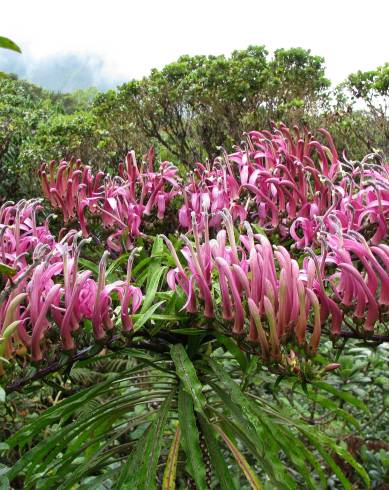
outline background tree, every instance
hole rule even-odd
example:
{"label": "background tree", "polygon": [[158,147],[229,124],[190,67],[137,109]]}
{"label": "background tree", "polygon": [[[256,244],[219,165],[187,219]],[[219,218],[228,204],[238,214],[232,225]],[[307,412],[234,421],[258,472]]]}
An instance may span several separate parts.
{"label": "background tree", "polygon": [[389,94],[389,62],[371,71],[363,72],[359,71],[350,75],[345,83],[347,89],[351,95],[351,100],[364,104],[364,112],[372,125],[370,131],[367,132],[367,144],[373,149],[375,141],[372,131],[381,135],[380,143],[386,151],[389,149],[389,108],[388,100]]}
{"label": "background tree", "polygon": [[160,70],[154,69],[149,76],[139,81],[132,81],[95,99],[94,109],[102,116],[109,110],[107,126],[119,120],[121,142],[134,137],[134,128],[149,141],[153,140],[168,151],[172,158],[190,165],[195,159],[213,158],[217,147],[233,145],[247,127],[269,127],[269,120],[282,118],[294,120],[313,113],[323,102],[329,82],[324,76],[324,60],[301,48],[276,51],[273,59],[267,60],[268,51],[262,46],[251,46],[245,50],[233,52],[229,58],[222,56],[184,56]]}
{"label": "background tree", "polygon": [[153,69],[148,77],[126,83],[116,89],[101,93],[92,88],[67,94],[49,92],[31,84],[9,76],[0,81],[0,172],[1,176],[0,191],[3,201],[8,194],[17,197],[36,194],[35,180],[30,178],[38,169],[42,161],[74,156],[93,166],[110,170],[131,148],[143,156],[152,144],[159,158],[191,168],[195,161],[213,160],[221,146],[230,150],[246,129],[269,128],[271,121],[283,121],[291,126],[297,123],[314,128],[327,127],[334,136],[336,146],[357,160],[375,149],[388,151],[388,64],[370,72],[353,74],[344,83],[331,90],[326,76],[323,58],[301,48],[279,49],[270,57],[264,46],[249,46],[246,50],[235,51],[229,56],[184,56],[161,69]]}

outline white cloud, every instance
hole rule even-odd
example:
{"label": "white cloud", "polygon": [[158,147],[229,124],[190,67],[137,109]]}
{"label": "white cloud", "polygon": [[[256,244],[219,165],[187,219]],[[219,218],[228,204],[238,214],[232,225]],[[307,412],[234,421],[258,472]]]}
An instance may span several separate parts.
{"label": "white cloud", "polygon": [[325,57],[328,76],[336,83],[345,78],[350,72],[374,68],[388,60],[389,49],[386,24],[389,16],[389,2],[382,0],[336,0],[319,1],[311,0],[280,0],[272,2],[268,0],[242,0],[238,1],[202,0],[191,1],[183,0],[69,0],[65,2],[52,0],[14,0],[1,5],[0,34],[10,37],[34,58],[40,59],[57,54],[75,53],[100,56],[104,61],[104,68],[115,78],[129,79],[146,75],[152,67],[161,67],[183,54],[228,54],[235,49],[244,49],[250,44],[265,45],[271,50],[281,47],[301,46]]}

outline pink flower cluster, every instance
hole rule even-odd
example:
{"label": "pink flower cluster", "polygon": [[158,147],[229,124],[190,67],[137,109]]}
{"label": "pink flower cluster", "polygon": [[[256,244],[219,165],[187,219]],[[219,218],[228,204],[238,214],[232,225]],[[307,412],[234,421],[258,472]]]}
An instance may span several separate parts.
{"label": "pink flower cluster", "polygon": [[212,215],[208,225],[213,228],[220,228],[221,223],[220,212],[224,209],[229,210],[235,222],[238,218],[242,222],[247,218],[247,211],[244,205],[239,201],[240,195],[240,184],[234,175],[227,155],[222,159],[216,159],[212,166],[205,166],[200,163],[195,163],[196,167],[194,171],[188,175],[188,181],[182,188],[182,192],[184,203],[179,211],[179,222],[182,227],[190,230],[192,226],[192,220],[191,215],[195,212],[196,222],[201,231],[204,227],[204,213]]}
{"label": "pink flower cluster", "polygon": [[220,210],[228,208],[234,220],[248,220],[261,226],[267,233],[277,232],[281,238],[292,238],[299,249],[317,243],[318,233],[324,226],[332,233],[334,228],[331,217],[335,216],[341,224],[343,231],[354,230],[362,233],[369,232],[372,244],[377,244],[386,236],[389,211],[389,166],[369,163],[370,155],[360,163],[341,162],[330,134],[324,129],[319,130],[328,142],[328,147],[315,140],[310,132],[301,133],[296,126],[292,132],[283,124],[272,131],[253,131],[248,134],[247,146],[221,159],[216,159],[212,167],[207,168],[199,164],[183,190],[184,204],[179,212],[180,224],[187,229],[191,228],[191,213],[195,212],[197,224],[203,224],[203,211],[211,213],[210,225],[220,228]]}
{"label": "pink flower cluster", "polygon": [[[287,236],[290,232],[295,233],[296,226],[302,228],[305,235],[309,235],[311,222],[317,216],[324,216],[333,205],[332,184],[336,179],[340,168],[338,155],[328,132],[324,130],[320,130],[329,141],[329,149],[312,138],[310,133],[301,135],[297,127],[294,131],[296,135],[292,135],[289,129],[282,124],[279,129],[275,129],[273,133],[266,131],[254,131],[249,133],[249,140],[247,148],[230,155],[230,159],[238,164],[241,186],[248,191],[255,201],[252,217],[256,219],[259,225],[269,230],[278,230],[281,236]],[[295,227],[290,228],[292,222]]]}
{"label": "pink flower cluster", "polygon": [[43,224],[37,225],[36,215],[42,208],[39,199],[29,201],[20,201],[16,205],[10,201],[3,204],[0,209],[0,262],[14,269],[16,276],[21,273],[28,264],[30,255],[37,255],[44,250],[51,251],[55,244],[55,240],[49,229],[48,222],[48,217]]}
{"label": "pink flower cluster", "polygon": [[352,329],[356,332],[372,333],[376,325],[388,321],[389,315],[389,246],[381,243],[377,246],[369,245],[361,234],[351,230],[345,234],[339,227],[336,234],[326,233],[322,237],[322,254],[317,257],[316,278],[315,286],[321,305],[321,315],[323,323],[331,313],[332,315],[332,334],[340,334],[342,322],[346,321],[347,327]]}
{"label": "pink flower cluster", "polygon": [[0,305],[0,355],[8,359],[19,346],[23,345],[29,350],[34,361],[42,360],[44,349],[50,349],[50,343],[46,337],[56,328],[64,349],[69,350],[75,348],[74,335],[86,319],[91,321],[94,338],[99,340],[105,337],[106,333],[114,328],[115,315],[112,309],[113,304],[112,295],[116,293],[120,307],[120,320],[123,331],[131,331],[132,327],[131,315],[139,309],[142,301],[142,291],[131,284],[131,273],[132,257],[128,261],[127,279],[106,284],[106,261],[108,252],[105,252],[100,262],[99,274],[97,281],[93,279],[91,271],[79,272],[78,267],[79,256],[85,239],[78,243],[79,233],[73,230],[66,234],[59,243],[54,240],[47,227],[47,222],[43,225],[37,225],[35,216],[39,203],[35,202],[3,206],[1,213],[1,251],[3,263],[14,268],[14,274],[7,281],[4,297]]}
{"label": "pink flower cluster", "polygon": [[296,126],[292,131],[282,124],[272,131],[253,131],[249,133],[246,146],[229,155],[225,154],[210,165],[197,164],[184,182],[179,178],[177,168],[168,162],[162,162],[156,172],[154,168],[154,155],[151,149],[139,169],[133,152],[129,153],[124,162],[120,162],[117,176],[112,178],[100,171],[95,176],[90,167],[82,165],[80,161],[61,162],[58,167],[52,162],[41,166],[40,176],[44,194],[53,207],[62,209],[65,223],[77,219],[85,237],[89,235],[87,217],[98,216],[103,227],[111,231],[107,241],[108,249],[118,252],[132,247],[134,237],[141,235],[142,216],[151,214],[156,208],[158,219],[163,219],[168,205],[175,196],[180,195],[184,202],[178,212],[179,223],[185,229],[191,229],[193,212],[200,231],[204,229],[204,213],[208,214],[210,228],[221,229],[220,211],[227,209],[235,222],[247,220],[260,226],[269,234],[276,232],[282,240],[292,238],[299,249],[318,243],[318,234],[323,228],[334,233],[334,216],[344,231],[355,230],[370,238],[372,244],[378,244],[386,236],[389,211],[389,167],[369,162],[370,155],[359,163],[341,162],[330,134],[324,129],[318,130],[327,141],[328,146],[319,142],[308,132],[301,133]]}
{"label": "pink flower cluster", "polygon": [[[316,353],[323,326],[331,319],[330,333],[334,336],[340,335],[343,323],[360,335],[369,335],[380,322],[389,319],[389,247],[385,245],[369,246],[360,233],[353,231],[343,232],[339,223],[336,233],[322,232],[322,252],[318,256],[312,252],[305,257],[301,266],[282,245],[272,247],[265,234],[254,234],[249,223],[245,223],[247,234],[243,234],[236,240],[232,217],[227,210],[221,213],[226,227],[219,231],[215,239],[209,239],[207,217],[204,213],[205,229],[201,238],[194,211],[192,217],[194,243],[182,235],[185,246],[181,250],[187,264],[182,264],[170,241],[164,238],[177,266],[168,272],[168,285],[174,290],[179,284],[187,298],[184,308],[191,313],[202,312],[209,318],[220,316],[231,324],[231,333],[245,338],[260,345],[262,356],[266,361],[280,359],[281,345],[294,340],[309,353]],[[311,333],[307,342],[307,330]]]}
{"label": "pink flower cluster", "polygon": [[[168,284],[173,290],[180,284],[188,300],[183,308],[192,313],[202,309],[206,317],[220,316],[228,322],[233,323],[232,333],[260,345],[263,359],[267,361],[280,359],[282,343],[293,337],[310,352],[316,352],[320,340],[321,328],[319,300],[314,291],[313,276],[308,276],[305,270],[300,268],[296,260],[292,259],[288,251],[282,245],[274,250],[265,235],[255,234],[246,222],[247,234],[240,235],[238,243],[235,238],[232,217],[226,209],[222,214],[226,227],[218,232],[215,239],[208,239],[207,222],[203,240],[201,240],[193,212],[194,245],[185,236],[181,236],[186,246],[181,250],[186,262],[186,268],[181,263],[170,241],[165,237],[166,243],[171,252],[176,263],[176,268],[168,272]],[[311,317],[313,321],[313,332],[308,343],[306,339],[307,326]],[[216,284],[212,282],[212,277],[216,273],[217,277]]]}
{"label": "pink flower cluster", "polygon": [[328,148],[312,138],[310,133],[300,134],[298,127],[294,128],[294,136],[286,126],[282,125],[272,133],[266,131],[249,133],[249,148],[245,151],[240,150],[229,157],[239,165],[241,185],[255,196],[256,208],[251,220],[255,217],[260,225],[269,230],[278,230],[282,237],[292,237],[298,248],[303,248],[317,242],[318,234],[324,225],[330,232],[334,232],[332,216],[336,217],[341,224],[343,231],[352,230],[362,232],[369,226],[374,230],[371,239],[374,244],[379,243],[387,233],[387,219],[389,211],[389,189],[388,185],[389,167],[368,164],[369,157],[360,163],[354,165],[350,162],[341,163],[330,134],[324,129],[319,130],[328,141]]}
{"label": "pink flower cluster", "polygon": [[[294,341],[309,353],[316,353],[323,328],[336,337],[345,328],[366,337],[389,319],[389,246],[381,242],[386,238],[389,213],[389,166],[377,163],[376,155],[367,156],[361,163],[341,161],[329,133],[319,129],[328,145],[321,144],[309,132],[281,125],[271,131],[254,131],[248,134],[246,145],[206,166],[198,163],[185,181],[180,180],[175,165],[163,161],[155,170],[153,149],[138,166],[133,151],[120,164],[116,178],[97,171],[74,160],[41,166],[40,175],[44,195],[54,208],[61,208],[66,228],[59,233],[64,238],[55,240],[48,227],[48,219],[39,225],[36,217],[42,206],[39,200],[5,203],[0,210],[0,262],[12,272],[7,277],[4,300],[0,304],[0,356],[10,355],[20,342],[29,349],[34,360],[41,360],[44,350],[49,348],[51,334],[59,336],[65,349],[74,349],[76,331],[89,319],[98,341],[120,321],[125,332],[132,329],[131,315],[137,311],[142,301],[142,291],[131,284],[131,260],[126,280],[106,284],[105,274],[106,252],[101,259],[99,277],[95,280],[90,271],[78,271],[78,259],[83,241],[78,243],[80,234],[86,239],[94,219],[109,232],[107,248],[116,253],[133,247],[134,238],[141,235],[144,217],[155,212],[157,219],[164,219],[167,207],[177,195],[183,201],[178,213],[179,224],[190,233],[182,236],[185,264],[181,262],[170,240],[164,237],[176,265],[166,276],[170,289],[181,287],[187,299],[184,309],[193,313],[200,311],[208,318],[221,317],[234,334],[260,345],[263,358],[268,361],[280,359],[283,344]],[[247,230],[236,239],[234,225],[238,221]],[[247,221],[262,228],[262,233],[254,233]],[[67,228],[79,221],[81,233]],[[276,237],[277,245],[273,250],[270,241]],[[113,303],[119,306],[120,314],[113,311]]]}
{"label": "pink flower cluster", "polygon": [[50,165],[42,164],[40,171],[40,178],[44,195],[54,208],[60,208],[63,213],[65,224],[75,219],[79,221],[84,238],[89,235],[86,212],[91,216],[98,216],[103,227],[111,231],[106,244],[110,250],[120,253],[124,249],[130,249],[134,237],[141,235],[141,228],[142,215],[149,215],[156,209],[159,220],[164,217],[166,207],[178,192],[179,184],[177,173],[177,168],[168,162],[162,162],[157,171],[154,170],[153,151],[149,151],[147,159],[139,169],[133,152],[129,152],[124,163],[120,161],[117,176],[113,178],[100,171],[94,174],[89,166],[83,166],[80,161],[61,162],[57,168],[53,160]]}

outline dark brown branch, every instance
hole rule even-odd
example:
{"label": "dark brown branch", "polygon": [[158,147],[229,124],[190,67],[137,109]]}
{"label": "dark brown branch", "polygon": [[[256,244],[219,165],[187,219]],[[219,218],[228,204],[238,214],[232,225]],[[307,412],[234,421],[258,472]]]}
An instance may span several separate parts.
{"label": "dark brown branch", "polygon": [[14,381],[5,387],[6,394],[21,390],[25,386],[33,382],[44,378],[50,374],[72,366],[72,365],[78,361],[89,359],[97,355],[105,348],[107,348],[113,351],[120,351],[121,349],[130,347],[147,350],[152,352],[163,353],[167,350],[165,344],[157,344],[145,341],[133,342],[130,337],[121,346],[115,346],[114,343],[124,338],[120,336],[114,336],[105,343],[97,344],[86,348],[68,357],[65,361],[56,361],[38,370],[32,375],[21,378]]}
{"label": "dark brown branch", "polygon": [[95,349],[91,355],[92,347],[87,348],[68,358],[65,362],[56,361],[36,371],[33,375],[24,377],[16,380],[11,383],[5,387],[6,393],[9,393],[21,390],[25,386],[30,383],[37,380],[41,379],[54,372],[56,372],[62,369],[70,366],[79,360],[83,360],[98,354],[105,346],[101,345],[101,349],[96,352]]}
{"label": "dark brown branch", "polygon": [[[376,335],[372,334],[372,335],[364,333],[359,333],[355,331],[344,331],[344,330],[335,336],[331,336],[330,334],[330,338],[335,338],[356,339],[363,340],[367,342],[381,343],[385,342],[389,342],[389,334],[381,335]],[[312,332],[314,328],[310,325],[307,326],[308,331]],[[328,335],[328,332],[323,331],[323,335]]]}
{"label": "dark brown branch", "polygon": [[[133,341],[132,337],[126,338],[120,335],[114,336],[110,338],[105,342],[88,347],[78,352],[69,355],[65,361],[58,360],[36,371],[33,375],[24,377],[16,380],[5,387],[6,394],[21,390],[22,388],[36,380],[42,379],[50,374],[70,367],[78,361],[89,359],[99,354],[105,347],[112,351],[117,352],[128,347],[141,349],[161,354],[165,353],[169,351],[169,343],[173,343],[181,340],[172,336],[168,332],[164,337],[158,338],[158,343],[146,340]],[[389,342],[389,335],[369,335],[348,331],[341,331],[338,337],[346,339],[349,338],[359,339],[368,342],[376,343]],[[224,335],[235,338],[238,343],[240,349],[252,355],[260,355],[260,350],[258,345],[254,346],[242,341],[243,339],[221,329]],[[212,333],[213,328],[209,324],[203,331]],[[312,327],[308,325],[308,330],[312,332]],[[119,343],[119,345],[114,344]]]}
{"label": "dark brown branch", "polygon": [[341,332],[339,336],[343,338],[348,338],[357,339],[374,342],[378,343],[389,342],[389,334],[387,335],[369,335],[371,336],[365,335],[360,335],[356,333],[352,332],[342,331]]}

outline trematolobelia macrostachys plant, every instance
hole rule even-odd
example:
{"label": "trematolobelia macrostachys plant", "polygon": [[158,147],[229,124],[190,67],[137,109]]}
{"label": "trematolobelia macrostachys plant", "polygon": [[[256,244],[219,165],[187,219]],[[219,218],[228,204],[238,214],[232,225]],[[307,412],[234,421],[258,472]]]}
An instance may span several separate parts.
{"label": "trematolobelia macrostachys plant", "polygon": [[[131,151],[113,178],[74,160],[41,166],[40,175],[45,201],[63,216],[63,228],[56,234],[50,230],[49,217],[42,221],[43,200],[4,203],[0,211],[0,242],[2,289],[0,294],[1,370],[9,396],[56,373],[61,384],[67,371],[76,372],[81,363],[102,365],[116,355],[119,370],[67,397],[8,438],[10,454],[20,453],[5,475],[10,483],[22,478],[24,488],[72,488],[76,484],[84,488],[107,484],[114,488],[175,488],[176,482],[198,487],[240,488],[245,477],[252,488],[325,488],[328,475],[333,473],[345,488],[351,488],[334,455],[347,461],[368,487],[367,472],[334,439],[274,404],[256,384],[259,375],[271,381],[273,373],[306,390],[332,390],[321,379],[341,367],[335,358],[323,358],[319,351],[322,340],[336,339],[354,337],[376,343],[386,339],[389,296],[389,248],[385,242],[389,209],[388,167],[373,154],[358,164],[339,157],[328,131],[320,130],[326,144],[320,143],[310,132],[281,127],[248,133],[241,147],[205,165],[197,163],[193,171],[181,179],[178,168],[166,161],[156,166],[152,149],[139,165]],[[146,233],[146,220],[169,221],[172,208],[182,232],[180,239]],[[337,415],[357,426],[351,410],[367,408],[347,392],[348,411],[337,409]],[[106,249],[94,244],[93,226],[107,229]],[[129,435],[133,427],[140,428],[136,436]],[[42,429],[49,435],[39,441]]]}

